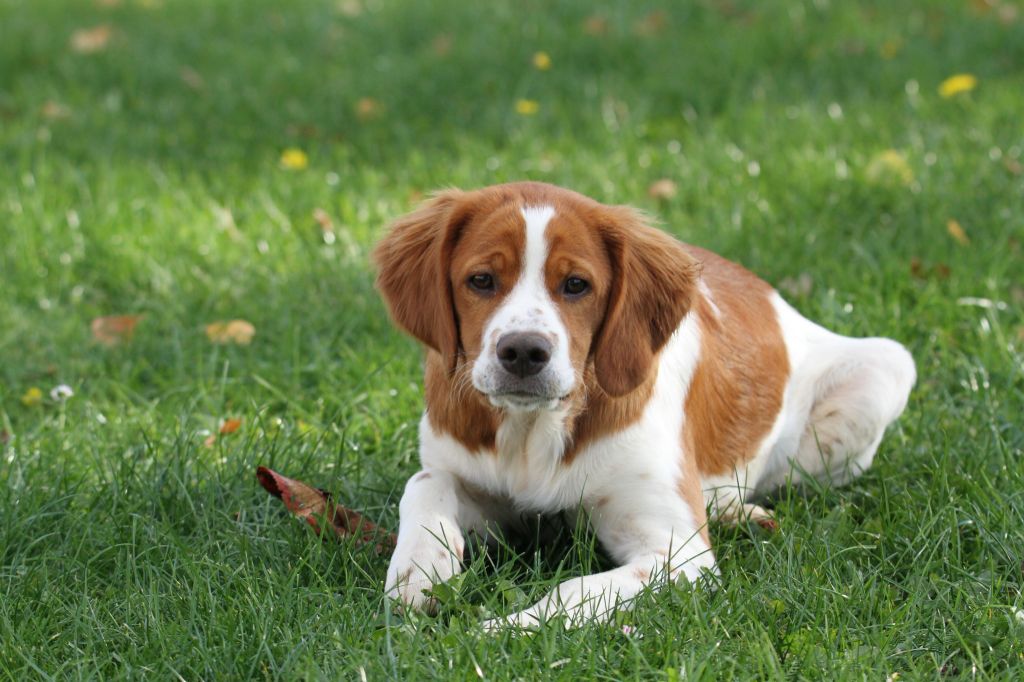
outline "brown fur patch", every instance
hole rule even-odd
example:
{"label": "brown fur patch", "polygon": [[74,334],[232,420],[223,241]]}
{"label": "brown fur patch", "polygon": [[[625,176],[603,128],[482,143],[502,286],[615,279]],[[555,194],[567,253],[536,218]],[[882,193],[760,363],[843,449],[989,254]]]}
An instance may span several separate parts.
{"label": "brown fur patch", "polygon": [[452,298],[448,280],[451,252],[465,218],[458,208],[464,193],[457,190],[449,190],[438,194],[411,213],[395,221],[373,252],[373,259],[378,268],[377,285],[396,324],[405,331],[442,355],[447,367],[455,368],[459,344]]}
{"label": "brown fur patch", "polygon": [[782,406],[784,389],[790,371],[787,352],[775,311],[770,301],[771,287],[744,268],[703,249],[687,246],[691,255],[703,264],[703,279],[719,312],[701,295],[694,306],[701,328],[701,355],[688,391],[685,407],[684,443],[688,457],[694,457],[701,475],[718,475],[726,473],[750,459],[773,425]]}
{"label": "brown fur patch", "polygon": [[669,235],[647,225],[642,215],[627,207],[603,207],[603,216],[598,213],[598,224],[612,263],[613,284],[603,323],[594,343],[593,356],[597,378],[605,392],[613,396],[623,396],[642,386],[649,378],[657,355],[676,329],[690,308],[696,288],[697,265],[679,242]]}
{"label": "brown fur patch", "polygon": [[428,421],[436,432],[450,435],[471,452],[494,450],[497,430],[500,423],[500,413],[488,404],[469,384],[470,365],[461,362],[454,376],[449,375],[439,354],[428,350],[426,361],[424,386]]}
{"label": "brown fur patch", "polygon": [[594,374],[594,369],[592,365],[586,371],[584,384],[586,388],[577,396],[573,397],[575,408],[570,414],[569,430],[572,435],[563,456],[563,462],[568,465],[575,459],[576,455],[592,442],[622,430],[639,420],[647,403],[652,395],[656,376],[653,372],[649,374],[642,384],[630,393],[618,398],[610,396],[601,388]]}

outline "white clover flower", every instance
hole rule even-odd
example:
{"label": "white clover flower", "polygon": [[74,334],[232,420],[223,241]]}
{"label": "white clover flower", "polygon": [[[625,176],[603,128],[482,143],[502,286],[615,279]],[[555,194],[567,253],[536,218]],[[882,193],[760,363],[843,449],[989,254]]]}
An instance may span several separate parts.
{"label": "white clover flower", "polygon": [[65,384],[59,384],[50,390],[50,398],[56,402],[63,402],[72,397],[74,393],[71,387]]}

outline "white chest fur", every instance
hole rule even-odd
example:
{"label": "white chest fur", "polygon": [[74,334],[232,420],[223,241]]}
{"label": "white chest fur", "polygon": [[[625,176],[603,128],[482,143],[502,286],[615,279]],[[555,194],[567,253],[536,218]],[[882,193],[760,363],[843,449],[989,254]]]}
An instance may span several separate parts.
{"label": "white chest fur", "polygon": [[675,489],[680,478],[682,424],[685,395],[698,358],[699,330],[696,320],[688,316],[661,354],[654,392],[639,421],[621,431],[594,441],[567,463],[563,459],[567,440],[565,411],[549,410],[507,413],[496,436],[496,452],[471,452],[449,435],[434,432],[425,413],[420,425],[421,459],[425,469],[441,469],[490,494],[508,499],[520,510],[555,511],[574,507],[612,493],[620,494],[632,487],[661,487]]}

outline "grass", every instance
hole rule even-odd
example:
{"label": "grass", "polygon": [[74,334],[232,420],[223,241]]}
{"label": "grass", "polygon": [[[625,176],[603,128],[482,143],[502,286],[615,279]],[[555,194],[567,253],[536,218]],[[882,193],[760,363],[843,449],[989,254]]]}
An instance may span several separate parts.
{"label": "grass", "polygon": [[[1016,2],[666,1],[627,6],[583,2],[423,3],[239,0],[0,0],[0,501],[0,678],[269,678],[640,679],[819,678],[866,679],[1009,678],[1023,674],[1024,501],[1022,347],[1024,343],[1023,8]],[[433,187],[482,185],[521,178],[555,181],[609,202],[634,203],[658,215],[673,233],[738,260],[785,289],[802,312],[841,333],[892,336],[912,348],[921,376],[906,413],[884,442],[873,470],[846,489],[784,490],[776,502],[781,532],[712,528],[724,582],[714,593],[681,586],[648,595],[613,625],[523,637],[483,635],[473,628],[484,612],[507,613],[544,593],[561,576],[580,574],[603,561],[585,531],[527,551],[475,557],[436,618],[397,616],[380,597],[386,562],[363,548],[322,543],[293,522],[254,482],[260,462],[323,486],[385,525],[396,526],[399,491],[416,466],[415,425],[421,405],[418,349],[390,327],[373,286],[367,253],[385,225]],[[110,349],[91,340],[90,320],[113,314],[144,314],[132,340]],[[257,334],[249,346],[210,344],[202,329],[213,320],[252,321]],[[111,26],[104,49],[82,55],[69,45],[75,30]],[[978,88],[947,99],[937,93],[942,80],[962,71],[978,76]],[[288,147],[305,151],[309,167],[288,171],[278,161]],[[646,188],[665,177],[678,185],[673,198],[650,199]],[[243,419],[241,430],[203,443],[229,416]],[[59,383],[75,391],[64,403],[47,395]],[[946,232],[951,218],[964,227],[968,244]],[[537,102],[535,115],[516,113],[520,98]],[[536,51],[550,54],[549,71],[532,66]],[[313,210],[326,211],[332,228],[321,228]]]}

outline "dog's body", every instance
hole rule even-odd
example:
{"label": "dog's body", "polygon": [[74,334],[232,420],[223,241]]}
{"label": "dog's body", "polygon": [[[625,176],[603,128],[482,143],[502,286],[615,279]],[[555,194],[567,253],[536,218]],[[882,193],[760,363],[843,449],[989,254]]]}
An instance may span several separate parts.
{"label": "dog's body", "polygon": [[398,325],[426,344],[426,409],[419,428],[422,470],[409,480],[401,502],[399,540],[387,576],[387,593],[416,608],[430,604],[424,589],[459,572],[466,532],[519,523],[523,513],[582,508],[618,568],[565,582],[538,604],[509,618],[512,624],[530,626],[557,613],[573,622],[599,619],[661,577],[695,579],[703,570],[716,570],[706,525],[706,509],[724,520],[771,518],[751,501],[789,480],[811,477],[841,484],[868,468],[886,427],[901,414],[916,376],[913,361],[903,346],[887,339],[841,337],[803,318],[768,285],[743,268],[647,226],[640,215],[628,208],[605,206],[564,189],[536,183],[513,183],[471,192],[447,191],[396,223],[375,252],[381,290]]}

